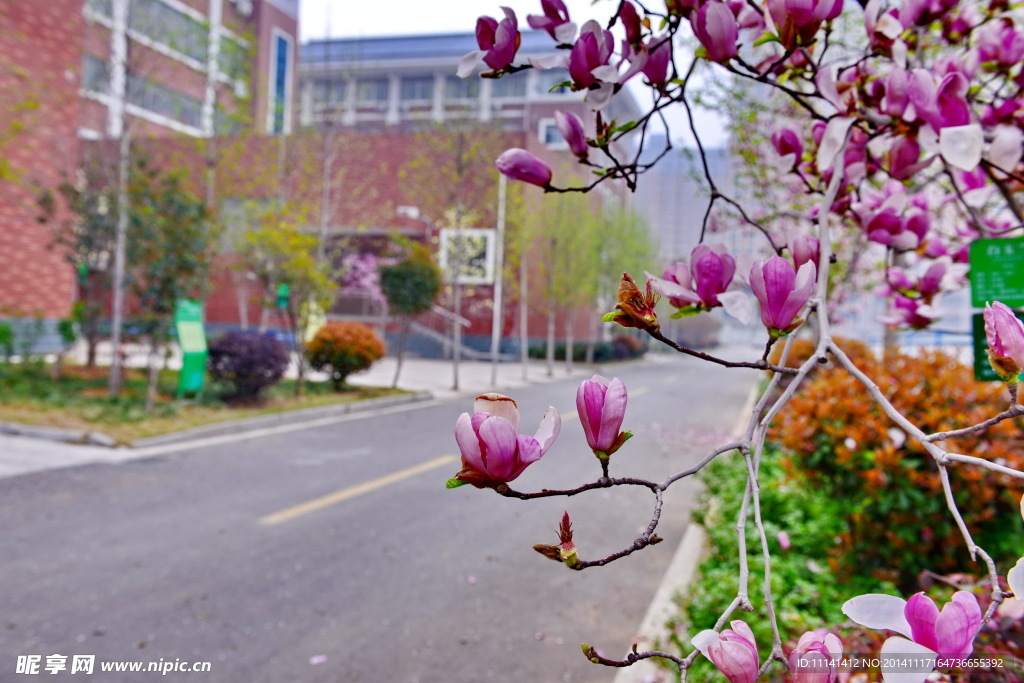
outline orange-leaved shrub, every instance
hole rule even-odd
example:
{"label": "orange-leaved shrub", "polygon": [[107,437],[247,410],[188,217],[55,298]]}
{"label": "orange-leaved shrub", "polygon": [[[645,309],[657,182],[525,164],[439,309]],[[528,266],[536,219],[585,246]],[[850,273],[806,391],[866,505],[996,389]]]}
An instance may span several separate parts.
{"label": "orange-leaved shrub", "polygon": [[343,321],[333,321],[325,324],[317,331],[314,337],[306,346],[306,354],[311,366],[315,369],[329,373],[335,390],[340,392],[346,388],[346,379],[350,374],[367,369],[376,361],[383,357],[385,350],[384,342],[365,324]]}
{"label": "orange-leaved shrub", "polygon": [[[948,510],[937,466],[921,445],[898,430],[856,379],[836,365],[817,371],[783,410],[770,430],[769,439],[783,446],[789,468],[801,471],[814,484],[847,503],[849,531],[835,541],[831,563],[839,574],[869,571],[913,591],[916,575],[924,569],[944,574],[976,568],[954,519]],[[926,433],[953,430],[977,424],[1005,410],[1009,398],[1003,383],[976,383],[970,369],[943,352],[926,352],[916,357],[895,355],[880,363],[869,356],[862,358],[860,367],[873,379],[890,402]],[[973,465],[951,464],[948,469],[956,502],[975,541],[1007,569],[1024,551],[1020,504],[1024,483]],[[969,454],[1017,469],[1024,469],[1024,433],[1019,419],[1003,421],[988,430],[941,443],[950,452]]]}

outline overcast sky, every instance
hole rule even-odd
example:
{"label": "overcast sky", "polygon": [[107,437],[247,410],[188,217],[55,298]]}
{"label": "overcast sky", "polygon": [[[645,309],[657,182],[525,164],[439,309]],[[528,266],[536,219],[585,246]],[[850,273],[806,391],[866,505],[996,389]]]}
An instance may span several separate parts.
{"label": "overcast sky", "polygon": [[[300,28],[302,41],[328,36],[351,37],[472,31],[479,15],[501,16],[500,6],[510,6],[516,13],[522,28],[527,28],[526,19],[527,14],[540,14],[540,0],[379,0],[373,3],[362,0],[300,0]],[[604,0],[592,7],[590,0],[565,0],[572,19],[579,25],[588,18],[601,18],[614,10],[615,2]]]}
{"label": "overcast sky", "polygon": [[[474,30],[477,17],[481,15],[501,17],[501,6],[509,6],[516,12],[521,28],[527,29],[526,15],[541,13],[539,0],[300,0],[300,37],[302,41],[326,37],[360,37],[460,32],[470,32]],[[572,19],[578,26],[588,19],[598,19],[604,24],[616,6],[615,0],[598,0],[595,5],[589,0],[564,0]],[[698,127],[706,146],[722,146],[726,141],[721,122],[714,116],[698,112]],[[669,114],[673,138],[685,141],[689,137],[681,107],[677,106],[680,111]]]}

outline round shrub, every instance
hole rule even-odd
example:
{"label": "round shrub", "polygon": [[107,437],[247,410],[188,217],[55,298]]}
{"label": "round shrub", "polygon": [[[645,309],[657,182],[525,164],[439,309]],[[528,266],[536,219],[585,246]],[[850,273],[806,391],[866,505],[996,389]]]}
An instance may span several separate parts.
{"label": "round shrub", "polygon": [[329,322],[320,328],[314,337],[307,345],[306,354],[311,366],[320,371],[328,372],[336,392],[346,389],[346,379],[350,374],[367,369],[385,354],[385,344],[368,326],[358,323],[341,321]]}
{"label": "round shrub", "polygon": [[214,380],[227,383],[232,387],[231,398],[242,400],[258,400],[264,389],[280,381],[289,364],[289,355],[284,345],[272,336],[252,331],[229,331],[214,340],[209,344],[208,368]]}
{"label": "round shrub", "polygon": [[[944,574],[960,571],[970,559],[958,526],[948,512],[938,470],[923,447],[894,426],[857,380],[839,367],[824,368],[805,384],[773,424],[768,438],[785,447],[787,467],[833,497],[845,502],[850,531],[841,535],[833,549],[833,568],[842,575],[865,571],[897,583],[904,592],[917,591],[917,571],[928,570]],[[942,352],[923,352],[916,356],[895,355],[875,367],[873,379],[892,403],[926,433],[952,430],[981,422],[1004,409],[1009,399],[1003,383],[976,383],[970,369]],[[999,564],[1014,563],[1024,542],[1019,507],[1023,483],[980,467],[949,467],[955,499],[974,538]],[[1016,422],[1008,419],[986,430],[942,443],[951,452],[972,454],[1017,469],[1024,467],[1024,433]]]}

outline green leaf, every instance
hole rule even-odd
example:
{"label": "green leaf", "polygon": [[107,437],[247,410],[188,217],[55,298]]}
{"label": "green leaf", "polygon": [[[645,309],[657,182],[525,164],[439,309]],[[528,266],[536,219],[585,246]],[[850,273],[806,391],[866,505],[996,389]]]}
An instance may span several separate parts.
{"label": "green leaf", "polygon": [[772,42],[781,42],[779,38],[775,34],[765,31],[754,43],[754,47],[766,44]]}
{"label": "green leaf", "polygon": [[468,482],[463,481],[453,477],[448,480],[444,486],[448,489],[454,489],[466,485]]}
{"label": "green leaf", "polygon": [[602,318],[602,322],[614,322],[622,313],[618,311],[613,311],[605,314]]}
{"label": "green leaf", "polygon": [[670,316],[673,319],[678,319],[692,317],[700,314],[703,309],[695,306],[680,308]]}
{"label": "green leaf", "polygon": [[567,80],[555,84],[549,89],[549,93],[554,92],[563,87],[572,87],[572,81]]}
{"label": "green leaf", "polygon": [[609,132],[612,133],[627,132],[635,128],[639,123],[635,121],[631,121],[619,126],[614,128]]}

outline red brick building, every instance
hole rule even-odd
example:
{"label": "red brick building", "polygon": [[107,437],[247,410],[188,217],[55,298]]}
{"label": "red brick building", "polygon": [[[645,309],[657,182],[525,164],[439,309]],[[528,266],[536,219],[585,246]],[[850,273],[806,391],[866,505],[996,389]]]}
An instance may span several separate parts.
{"label": "red brick building", "polygon": [[61,182],[75,179],[85,141],[118,139],[124,133],[135,139],[171,136],[209,137],[220,132],[247,130],[273,134],[290,132],[294,124],[293,101],[296,81],[298,0],[48,0],[44,2],[0,0],[0,131],[0,319],[12,320],[23,331],[27,320],[43,320],[43,337],[52,336],[56,321],[68,315],[75,297],[74,265],[55,247],[51,225],[68,217],[60,215],[48,225],[39,222],[36,200],[40,190],[56,188]]}

